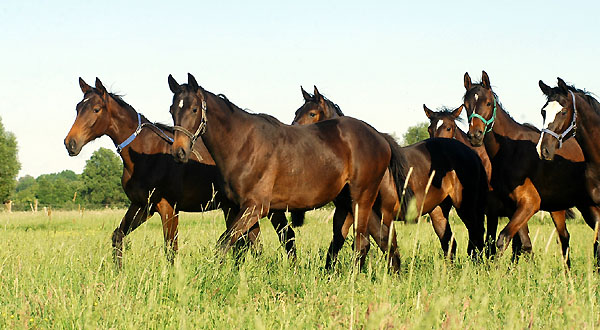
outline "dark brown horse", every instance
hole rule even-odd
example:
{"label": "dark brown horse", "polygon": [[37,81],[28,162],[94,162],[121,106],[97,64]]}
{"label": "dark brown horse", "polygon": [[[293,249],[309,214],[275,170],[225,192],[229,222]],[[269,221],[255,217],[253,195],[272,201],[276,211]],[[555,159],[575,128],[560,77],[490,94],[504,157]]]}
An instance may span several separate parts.
{"label": "dark brown horse", "polygon": [[[430,121],[428,131],[431,137],[453,138],[472,148],[479,156],[485,168],[489,184],[491,177],[491,163],[487,154],[484,146],[472,146],[466,133],[459,128],[456,123],[465,105],[461,105],[458,109],[446,109],[439,111],[432,111],[424,105],[426,115]],[[493,239],[495,240],[495,231],[497,227],[497,216],[510,217],[514,209],[503,207],[501,200],[495,196],[490,184],[490,194],[488,194],[487,217],[488,233],[493,232]],[[523,251],[530,252],[532,248],[527,223],[519,231],[519,235],[512,240],[513,258],[516,258]],[[554,212],[550,212],[553,217],[563,218],[567,213],[572,219],[575,215],[571,212],[559,211]],[[493,246],[489,245],[492,253],[495,251],[495,241]],[[488,241],[491,237],[488,234]]]}
{"label": "dark brown horse", "polygon": [[[596,204],[600,204],[600,134],[599,130],[600,124],[600,104],[591,94],[568,85],[562,79],[558,77],[558,87],[551,88],[540,80],[539,85],[542,91],[547,97],[547,102],[542,109],[542,114],[544,121],[551,120],[543,131],[540,146],[538,150],[542,159],[553,160],[558,149],[566,145],[567,139],[574,136],[581,148],[585,157],[586,168],[585,173],[587,191]],[[594,254],[596,258],[596,267],[600,270],[600,246],[598,240],[598,232],[600,225],[599,219],[595,218],[596,222],[586,221],[595,232],[594,239]]]}
{"label": "dark brown horse", "polygon": [[[270,210],[288,210],[303,211],[322,206],[335,199],[337,207],[344,207],[352,213],[356,231],[355,250],[359,261],[362,266],[368,245],[367,228],[370,224],[369,219],[385,171],[395,163],[397,158],[386,139],[370,126],[354,118],[345,118],[302,127],[284,125],[271,116],[247,113],[224,98],[206,91],[198,85],[194,77],[188,73],[188,83],[180,85],[169,75],[169,86],[174,95],[170,111],[177,129],[172,152],[177,160],[185,162],[189,159],[195,140],[201,135],[207,148],[224,178],[223,188],[226,196],[241,207],[228,233],[228,238],[222,240],[222,251],[226,252],[237,241],[261,218],[267,215]],[[393,243],[389,248],[392,267],[396,270],[399,266],[394,234],[390,235],[389,226],[392,220],[393,207],[382,207],[385,212],[376,240],[382,250],[388,250],[387,242],[389,237]],[[404,182],[397,182],[398,187]]]}
{"label": "dark brown horse", "polygon": [[[514,210],[507,225],[500,233],[496,244],[501,251],[517,232],[538,210],[555,211],[563,210],[575,206],[580,210],[586,222],[594,224],[600,219],[600,212],[585,189],[585,167],[581,150],[575,141],[571,140],[566,142],[559,156],[553,161],[541,161],[536,151],[536,144],[540,138],[540,132],[532,126],[519,124],[504,111],[496,94],[492,91],[488,75],[483,71],[481,83],[473,83],[467,72],[464,77],[465,94],[464,103],[470,120],[469,133],[470,142],[475,146],[484,145],[492,164],[492,173],[491,184],[494,191],[506,207],[510,207]],[[569,236],[564,219],[555,215],[553,219],[560,238],[564,257],[567,263],[570,264],[568,252]]]}
{"label": "dark brown horse", "polygon": [[[483,209],[485,205],[485,194],[487,187],[484,170],[477,156],[468,148],[458,142],[445,139],[431,139],[407,147],[401,148],[394,142],[399,153],[402,157],[404,169],[413,168],[408,187],[416,198],[416,205],[423,206],[423,212],[430,214],[434,230],[438,236],[444,253],[450,256],[454,255],[456,247],[448,220],[449,211],[453,205],[469,231],[468,253],[473,256],[477,250],[481,251],[483,247],[483,222],[484,218]],[[296,111],[293,123],[301,125],[310,124],[334,118],[340,118],[344,115],[338,106],[320,94],[315,85],[313,96],[301,89],[305,104]],[[380,190],[395,191],[394,181],[384,178]],[[430,175],[435,169],[435,175],[431,187],[425,196],[425,191]],[[398,200],[398,194],[392,197]],[[338,213],[333,216],[345,216]],[[402,218],[404,213],[399,213]]]}
{"label": "dark brown horse", "polygon": [[[96,88],[92,88],[80,77],[79,81],[84,99],[76,106],[77,114],[75,121],[64,142],[70,156],[78,155],[83,146],[92,140],[105,135],[109,136],[116,145],[124,166],[122,181],[122,186],[131,203],[119,226],[115,229],[112,238],[116,261],[121,265],[123,238],[149,218],[155,211],[161,215],[164,238],[169,259],[178,248],[178,211],[197,212],[222,208],[228,229],[240,208],[228,199],[220,192],[215,190],[222,178],[202,141],[198,141],[194,147],[194,160],[184,164],[176,163],[171,154],[173,131],[172,127],[151,123],[118,96],[107,92],[100,80],[96,78]],[[294,232],[287,224],[287,220],[282,212],[272,216],[273,225],[280,234],[279,237],[289,254],[295,255]],[[248,235],[253,243],[259,236],[259,226],[253,226]]]}

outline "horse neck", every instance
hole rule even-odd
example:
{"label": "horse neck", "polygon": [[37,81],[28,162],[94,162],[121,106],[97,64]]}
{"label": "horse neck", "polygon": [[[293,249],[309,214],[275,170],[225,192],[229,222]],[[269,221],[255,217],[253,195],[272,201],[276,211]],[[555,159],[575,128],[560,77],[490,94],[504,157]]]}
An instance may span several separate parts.
{"label": "horse neck", "polygon": [[586,162],[600,164],[600,147],[597,142],[600,140],[600,135],[597,128],[600,127],[600,114],[594,110],[591,104],[584,102],[579,101],[577,106],[576,131],[575,137],[583,152]]}
{"label": "horse neck", "polygon": [[[138,113],[132,108],[129,109],[121,105],[110,96],[108,107],[111,115],[110,124],[106,134],[109,136],[115,145],[121,144],[135,132],[138,126]],[[128,150],[135,149],[136,144],[134,139],[120,154],[123,161],[125,168],[131,170],[133,169],[133,162],[129,154]],[[140,117],[141,122],[147,122],[147,120],[142,116]]]}
{"label": "horse neck", "polygon": [[235,158],[239,150],[246,144],[239,141],[247,141],[246,137],[252,126],[253,119],[250,114],[238,108],[231,104],[233,112],[225,100],[207,91],[206,129],[205,133],[201,136],[205,146],[217,165],[223,164],[227,158]]}

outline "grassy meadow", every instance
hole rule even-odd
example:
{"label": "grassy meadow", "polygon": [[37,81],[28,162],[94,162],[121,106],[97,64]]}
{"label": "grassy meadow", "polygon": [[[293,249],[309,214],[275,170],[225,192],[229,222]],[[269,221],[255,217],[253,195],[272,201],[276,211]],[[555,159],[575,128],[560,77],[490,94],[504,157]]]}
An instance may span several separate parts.
{"label": "grassy meadow", "polygon": [[451,220],[458,243],[458,256],[454,262],[446,261],[441,254],[438,241],[428,221],[415,224],[396,223],[403,268],[398,275],[387,271],[381,254],[373,243],[364,271],[358,273],[352,266],[351,239],[346,243],[334,272],[324,271],[324,258],[331,236],[330,209],[308,213],[306,225],[297,229],[298,257],[296,263],[289,263],[269,221],[262,220],[261,253],[249,254],[238,267],[230,256],[222,263],[215,256],[214,243],[224,229],[222,213],[182,214],[180,222],[180,251],[173,266],[164,257],[160,220],[157,214],[127,238],[122,271],[117,271],[112,261],[111,234],[123,215],[123,210],[76,212],[53,212],[51,218],[42,213],[0,213],[0,328],[103,328],[126,329],[155,328],[251,328],[262,329],[285,328],[432,328],[456,329],[507,328],[600,328],[600,276],[593,271],[592,244],[593,232],[579,219],[568,222],[571,239],[572,271],[565,271],[553,226],[547,213],[544,219],[534,218],[529,222],[535,254],[513,265],[508,252],[495,260],[475,264],[466,257],[466,229],[455,216]]}

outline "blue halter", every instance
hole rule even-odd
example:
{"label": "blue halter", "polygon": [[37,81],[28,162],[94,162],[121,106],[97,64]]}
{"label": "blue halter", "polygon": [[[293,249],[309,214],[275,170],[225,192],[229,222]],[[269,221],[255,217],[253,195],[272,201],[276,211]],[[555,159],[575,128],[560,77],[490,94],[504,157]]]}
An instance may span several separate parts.
{"label": "blue halter", "polygon": [[137,113],[138,125],[136,129],[126,140],[119,144],[115,144],[117,153],[119,153],[120,154],[122,150],[132,142],[134,141],[137,136],[145,126],[152,126],[157,129],[161,133],[163,137],[169,141],[171,143],[173,143],[173,139],[164,133],[165,132],[155,125],[151,123],[141,123],[141,117],[140,113]]}

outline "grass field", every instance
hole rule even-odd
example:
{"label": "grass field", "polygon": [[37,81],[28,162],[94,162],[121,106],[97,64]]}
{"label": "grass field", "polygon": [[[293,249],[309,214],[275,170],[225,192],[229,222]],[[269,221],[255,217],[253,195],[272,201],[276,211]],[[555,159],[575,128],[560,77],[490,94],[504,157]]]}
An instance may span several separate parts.
{"label": "grass field", "polygon": [[216,211],[203,214],[183,214],[180,223],[180,251],[172,267],[164,257],[160,219],[155,216],[128,237],[123,270],[118,272],[113,265],[110,237],[125,211],[108,210],[84,212],[54,212],[51,219],[42,213],[0,213],[0,328],[258,328],[452,328],[600,328],[600,310],[599,275],[592,271],[592,231],[580,220],[570,221],[572,270],[565,272],[553,225],[548,217],[529,221],[535,255],[512,265],[509,252],[494,261],[474,264],[466,256],[466,230],[457,218],[451,220],[459,245],[458,258],[452,263],[444,260],[430,223],[396,224],[403,264],[400,274],[391,274],[386,271],[381,253],[373,245],[364,271],[356,272],[353,268],[350,241],[346,243],[336,270],[330,274],[323,269],[325,255],[331,236],[330,210],[309,212],[306,226],[297,229],[298,259],[294,265],[288,262],[269,222],[262,220],[262,250],[260,254],[250,254],[238,268],[230,257],[222,264],[214,255],[214,245],[224,226],[222,215]]}

